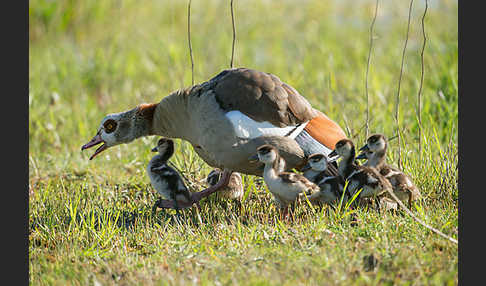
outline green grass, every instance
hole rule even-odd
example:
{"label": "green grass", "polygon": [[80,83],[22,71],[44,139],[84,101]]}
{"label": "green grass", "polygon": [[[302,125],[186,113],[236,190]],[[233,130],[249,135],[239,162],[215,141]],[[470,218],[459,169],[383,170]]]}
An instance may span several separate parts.
{"label": "green grass", "polygon": [[[157,137],[150,137],[110,149],[92,161],[87,160],[92,152],[80,153],[80,147],[92,138],[104,114],[127,110],[142,102],[156,102],[176,89],[191,85],[191,69],[187,38],[187,1],[29,1],[29,226],[29,278],[32,285],[145,285],[187,284],[292,285],[298,284],[354,285],[441,285],[458,284],[458,261],[457,246],[432,233],[406,215],[359,209],[355,212],[359,224],[353,227],[349,210],[312,209],[305,205],[297,207],[295,222],[280,222],[271,195],[253,176],[244,176],[246,191],[241,216],[214,200],[202,201],[202,211],[185,210],[183,223],[173,221],[173,212],[159,211],[156,217],[151,216],[151,205],[157,197],[144,171]],[[359,146],[364,142],[366,111],[365,82],[369,29],[374,10],[374,1],[235,1],[237,38],[234,64],[273,73],[293,86],[317,108],[339,123]],[[425,54],[425,78],[423,90],[423,150],[418,151],[417,95],[420,79],[421,19],[424,1],[415,1],[401,88],[400,120],[402,128],[402,156],[403,166],[420,188],[424,197],[412,211],[424,221],[457,239],[458,215],[457,161],[457,109],[458,105],[457,66],[457,1],[431,1],[426,19],[427,44]],[[395,133],[394,111],[402,51],[406,33],[408,1],[380,1],[369,79],[371,132],[380,132],[392,137]],[[229,66],[232,39],[229,1],[192,1],[191,26],[196,82],[205,81]],[[210,169],[192,150],[188,143],[177,140],[177,152],[172,160],[200,189]],[[391,140],[388,162],[398,163],[397,140]],[[363,259],[371,254],[379,260],[375,269],[367,272]]]}

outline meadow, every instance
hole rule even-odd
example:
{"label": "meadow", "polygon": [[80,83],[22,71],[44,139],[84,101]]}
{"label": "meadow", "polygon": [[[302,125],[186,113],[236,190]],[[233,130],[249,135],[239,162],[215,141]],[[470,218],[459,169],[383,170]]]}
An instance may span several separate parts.
{"label": "meadow", "polygon": [[[244,175],[245,193],[240,214],[235,211],[231,202],[220,202],[211,197],[201,202],[202,210],[184,210],[182,223],[175,222],[173,211],[159,210],[156,216],[151,216],[151,206],[157,197],[144,170],[158,137],[148,137],[110,149],[91,161],[87,160],[93,151],[81,152],[80,148],[95,135],[99,122],[106,114],[130,109],[143,102],[157,102],[173,91],[191,85],[191,66],[187,36],[187,1],[124,1],[110,0],[59,1],[29,0],[29,281],[31,285],[420,285],[458,285],[458,246],[431,232],[404,213],[380,213],[367,209],[313,209],[305,205],[297,206],[295,221],[280,221],[271,195],[258,177]],[[271,1],[235,1],[236,41],[234,64],[272,73],[298,90],[312,105],[340,124],[357,146],[364,144],[367,103],[365,85],[371,23],[376,1]],[[458,59],[457,0],[430,0],[425,21],[427,39],[424,60],[425,73],[422,91],[422,148],[419,148],[418,93],[420,87],[422,35],[421,20],[426,1],[414,1],[400,92],[399,119],[401,129],[401,157],[404,171],[410,174],[424,197],[411,208],[416,216],[454,238],[458,238]],[[406,37],[409,1],[380,1],[373,34],[373,47],[368,79],[370,133],[382,133],[391,138],[396,135],[395,108],[403,46]],[[191,39],[194,58],[194,79],[196,83],[206,81],[230,65],[232,33],[229,1],[195,1],[191,5]],[[176,153],[171,161],[191,180],[191,190],[198,191],[205,187],[204,181],[211,168],[198,157],[187,142],[176,140]],[[397,139],[389,141],[388,162],[398,165],[398,143]]]}

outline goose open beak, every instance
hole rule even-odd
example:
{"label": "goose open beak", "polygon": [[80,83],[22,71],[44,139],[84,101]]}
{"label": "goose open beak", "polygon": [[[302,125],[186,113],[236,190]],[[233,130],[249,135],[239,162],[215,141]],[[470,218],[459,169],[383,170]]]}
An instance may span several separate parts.
{"label": "goose open beak", "polygon": [[[106,142],[102,140],[100,134],[98,134],[92,138],[89,142],[81,147],[81,151],[92,147],[102,143],[104,143]],[[91,160],[100,153],[108,148],[109,147],[105,144],[104,144],[97,148],[95,152],[89,159],[90,160]]]}
{"label": "goose open beak", "polygon": [[255,162],[259,161],[258,154],[254,154],[254,155],[249,157],[248,159],[251,163],[255,163]]}

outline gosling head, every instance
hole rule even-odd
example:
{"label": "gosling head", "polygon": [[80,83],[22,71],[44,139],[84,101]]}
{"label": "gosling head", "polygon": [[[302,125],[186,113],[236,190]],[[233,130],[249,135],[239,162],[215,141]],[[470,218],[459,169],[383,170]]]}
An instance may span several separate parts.
{"label": "gosling head", "polygon": [[223,172],[219,169],[213,169],[209,174],[206,179],[206,182],[211,186],[213,186],[217,184],[221,177],[222,173]]}
{"label": "gosling head", "polygon": [[369,153],[381,152],[386,151],[387,145],[387,141],[385,136],[381,134],[375,134],[370,136],[367,140],[367,142],[364,146],[360,148],[360,151],[371,152]]}
{"label": "gosling head", "polygon": [[307,164],[303,169],[303,171],[307,171],[307,170],[311,169],[315,171],[321,172],[326,170],[328,166],[328,162],[327,157],[323,154],[317,153],[310,156],[309,156]]}
{"label": "gosling head", "polygon": [[158,140],[157,145],[150,151],[155,152],[160,152],[158,153],[162,155],[167,154],[173,155],[172,154],[174,151],[174,141],[170,139],[166,138],[162,138]]}
{"label": "gosling head", "polygon": [[278,151],[275,147],[271,145],[266,144],[257,148],[257,152],[258,160],[263,163],[266,164],[271,164],[275,162],[279,156],[278,155]]}
{"label": "gosling head", "polygon": [[335,144],[335,149],[328,155],[331,157],[337,156],[345,158],[349,158],[351,156],[355,157],[355,148],[354,144],[351,140],[347,139],[342,139]]}

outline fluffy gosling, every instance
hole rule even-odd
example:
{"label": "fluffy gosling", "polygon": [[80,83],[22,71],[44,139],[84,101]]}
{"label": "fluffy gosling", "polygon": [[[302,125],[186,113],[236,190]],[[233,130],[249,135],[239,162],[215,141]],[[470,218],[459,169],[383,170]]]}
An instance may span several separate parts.
{"label": "fluffy gosling", "polygon": [[[281,158],[277,149],[271,145],[266,144],[257,148],[257,156],[259,161],[265,164],[263,176],[265,182],[269,190],[272,194],[283,213],[283,215],[287,218],[289,205],[292,204],[304,196],[310,196],[314,193],[320,190],[318,186],[310,181],[302,175],[290,172],[284,172],[280,170],[279,166],[282,158]],[[251,161],[255,157],[250,157]]]}
{"label": "fluffy gosling", "polygon": [[[162,197],[173,200],[175,204],[177,213],[179,216],[179,210],[178,203],[181,202],[187,203],[192,202],[191,193],[186,186],[178,172],[167,164],[168,161],[174,152],[174,142],[170,139],[162,138],[158,140],[157,146],[152,149],[152,152],[159,152],[150,161],[147,168],[147,172],[153,187]],[[153,206],[152,213],[154,214],[162,199],[160,197]]]}
{"label": "fluffy gosling", "polygon": [[360,148],[361,154],[356,158],[361,159],[367,159],[366,166],[373,167],[377,169],[391,184],[394,192],[401,201],[408,204],[410,209],[412,202],[421,196],[419,190],[412,181],[409,175],[406,174],[395,167],[386,163],[387,140],[385,136],[381,134],[372,134],[367,140],[367,142],[364,146]]}

